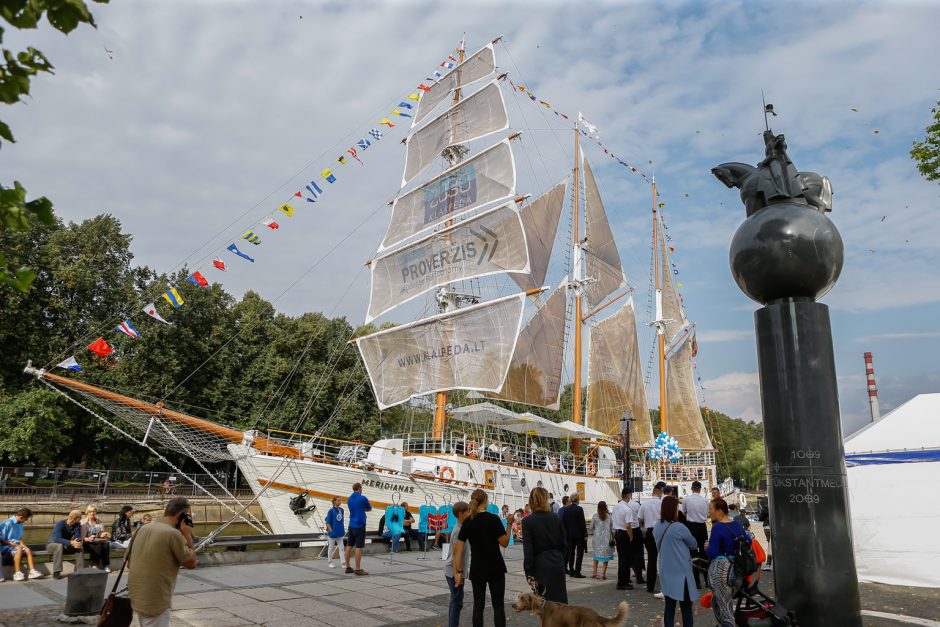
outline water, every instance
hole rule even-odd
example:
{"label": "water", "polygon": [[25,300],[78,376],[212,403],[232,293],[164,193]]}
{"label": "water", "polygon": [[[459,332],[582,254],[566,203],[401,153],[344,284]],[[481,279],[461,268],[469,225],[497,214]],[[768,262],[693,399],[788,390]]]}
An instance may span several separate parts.
{"label": "water", "polygon": [[[24,534],[24,539],[27,544],[45,544],[51,532],[51,528],[38,526],[27,524]],[[226,536],[249,535],[259,535],[259,532],[246,523],[234,523],[223,530],[220,535]],[[194,527],[195,536],[203,537],[218,528],[217,524],[196,523]]]}

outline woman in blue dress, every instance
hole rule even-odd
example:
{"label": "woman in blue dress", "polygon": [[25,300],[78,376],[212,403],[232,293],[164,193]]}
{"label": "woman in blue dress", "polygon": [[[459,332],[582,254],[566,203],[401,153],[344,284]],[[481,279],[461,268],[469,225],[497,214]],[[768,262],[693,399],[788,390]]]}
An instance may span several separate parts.
{"label": "woman in blue dress", "polygon": [[697,548],[697,543],[686,525],[678,522],[679,501],[675,497],[667,496],[662,499],[661,510],[661,519],[653,529],[653,537],[659,552],[659,572],[661,591],[665,598],[664,623],[665,627],[673,627],[674,623],[676,605],[679,604],[683,627],[691,627],[693,623],[692,603],[698,598],[697,586],[693,577],[691,562],[691,555]]}

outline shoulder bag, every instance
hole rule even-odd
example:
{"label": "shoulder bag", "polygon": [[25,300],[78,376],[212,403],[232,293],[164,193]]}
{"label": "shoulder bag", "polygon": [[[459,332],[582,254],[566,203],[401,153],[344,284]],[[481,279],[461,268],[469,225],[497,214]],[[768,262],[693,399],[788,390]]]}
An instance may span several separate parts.
{"label": "shoulder bag", "polygon": [[125,569],[129,563],[134,542],[137,534],[135,533],[130,542],[127,554],[110,593],[101,610],[97,623],[97,627],[130,627],[133,617],[133,612],[129,596],[124,594],[127,590],[126,586],[118,592],[118,588]]}

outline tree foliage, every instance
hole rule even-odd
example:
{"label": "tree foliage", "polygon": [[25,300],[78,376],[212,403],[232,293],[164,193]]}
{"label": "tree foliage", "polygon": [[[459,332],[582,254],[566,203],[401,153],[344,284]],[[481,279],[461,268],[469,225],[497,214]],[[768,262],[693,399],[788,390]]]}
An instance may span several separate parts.
{"label": "tree foliage", "polygon": [[927,180],[932,181],[940,180],[940,101],[937,106],[931,109],[933,119],[926,129],[926,135],[923,141],[915,141],[910,154],[916,163],[919,171]]}
{"label": "tree foliage", "polygon": [[[93,18],[84,0],[1,0],[0,5],[0,17],[10,26],[20,29],[36,29],[44,16],[54,28],[67,35],[82,23],[95,26]],[[0,102],[9,105],[19,102],[29,95],[32,79],[41,73],[53,74],[53,66],[41,51],[30,46],[24,50],[16,52],[0,46]],[[27,200],[27,191],[19,181],[14,181],[12,188],[0,181],[0,230],[25,230],[33,218],[46,226],[53,223],[52,202],[44,197]],[[36,276],[32,267],[27,265],[15,266],[0,250],[0,286],[7,284],[20,291],[26,291]],[[15,138],[9,125],[0,120],[0,149],[7,143],[15,143]],[[3,41],[4,28],[0,26],[0,45]],[[93,0],[99,3],[105,3],[109,0]]]}

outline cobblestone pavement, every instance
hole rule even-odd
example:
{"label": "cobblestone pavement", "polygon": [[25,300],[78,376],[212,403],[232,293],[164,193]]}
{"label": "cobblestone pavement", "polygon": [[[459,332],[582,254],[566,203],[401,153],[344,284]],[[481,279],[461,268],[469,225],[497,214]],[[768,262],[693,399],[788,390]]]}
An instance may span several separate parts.
{"label": "cobblestone pavement", "polygon": [[[304,560],[210,567],[181,572],[174,599],[173,627],[232,627],[246,625],[288,625],[292,627],[366,627],[382,625],[437,626],[446,621],[449,594],[443,578],[439,553],[429,553],[424,561],[421,553],[405,553],[395,557],[395,564],[382,563],[389,556],[363,557],[363,567],[372,574],[367,577],[346,576],[340,568],[330,569],[324,560]],[[0,583],[0,624],[9,627],[39,627],[55,625],[64,603],[67,581],[46,579],[27,583],[10,582]],[[640,587],[632,591],[618,592],[612,579],[605,581],[588,578],[568,581],[570,603],[590,606],[611,616],[622,599],[631,605],[627,626],[643,627],[662,624],[662,603]],[[863,604],[866,610],[936,620],[940,615],[940,590],[927,590],[894,586],[863,585]],[[527,589],[521,570],[521,549],[507,549],[507,604]],[[538,619],[531,614],[517,614],[507,606],[508,624],[538,626]],[[865,626],[878,627],[903,624],[883,617],[865,616]],[[709,610],[696,606],[696,623],[710,626],[714,622]],[[469,625],[472,593],[467,591],[462,622]],[[767,578],[765,588],[772,592],[772,582]],[[492,622],[492,613],[487,609],[487,624]],[[916,624],[940,626],[930,621]],[[614,562],[609,573],[614,574],[617,566]]]}

